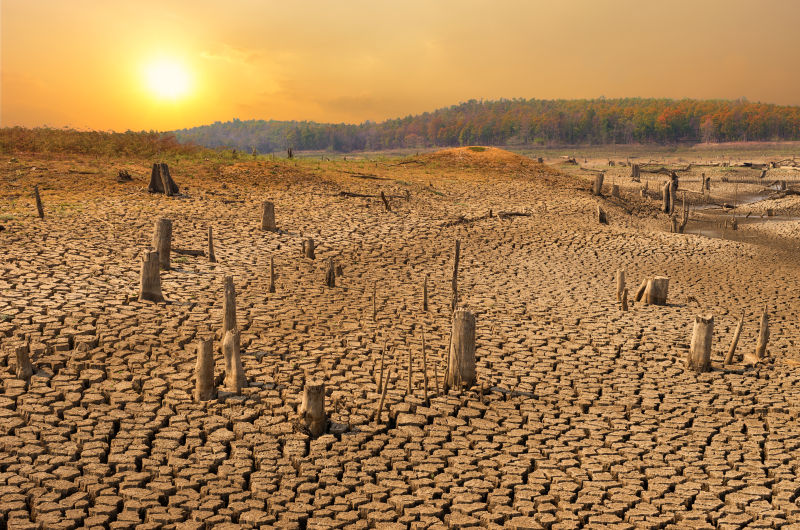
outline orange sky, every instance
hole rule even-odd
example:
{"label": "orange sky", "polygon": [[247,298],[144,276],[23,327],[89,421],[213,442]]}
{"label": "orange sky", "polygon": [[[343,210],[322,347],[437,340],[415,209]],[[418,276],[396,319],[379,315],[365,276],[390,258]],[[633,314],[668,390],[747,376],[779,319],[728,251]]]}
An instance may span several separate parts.
{"label": "orange sky", "polygon": [[[800,105],[800,46],[796,28],[800,15],[799,0],[497,0],[353,1],[305,0],[301,2],[257,0],[0,0],[2,23],[2,83],[0,125],[59,126],[112,130],[167,130],[238,118],[362,122],[419,113],[471,99],[524,98],[656,97],[735,98]],[[161,99],[148,84],[148,68],[163,60],[179,65],[189,79],[185,95]]]}

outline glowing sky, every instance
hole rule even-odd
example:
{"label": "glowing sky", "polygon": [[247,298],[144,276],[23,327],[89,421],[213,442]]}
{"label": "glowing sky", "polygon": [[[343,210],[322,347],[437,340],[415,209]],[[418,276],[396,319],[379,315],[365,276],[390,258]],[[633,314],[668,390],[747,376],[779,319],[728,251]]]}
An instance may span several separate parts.
{"label": "glowing sky", "polygon": [[[419,113],[471,99],[523,98],[650,97],[738,99],[800,105],[800,44],[795,27],[800,19],[800,2],[793,0],[495,0],[355,1],[305,0],[301,2],[257,0],[0,0],[2,63],[0,125],[49,126],[120,130],[167,130],[238,118],[362,122]],[[153,76],[164,79],[166,86],[153,81]]]}

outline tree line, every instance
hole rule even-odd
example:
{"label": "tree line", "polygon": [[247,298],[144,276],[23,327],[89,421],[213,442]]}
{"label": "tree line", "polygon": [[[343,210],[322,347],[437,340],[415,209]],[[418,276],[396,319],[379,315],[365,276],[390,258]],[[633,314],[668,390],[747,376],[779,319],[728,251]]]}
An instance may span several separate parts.
{"label": "tree line", "polygon": [[368,121],[360,124],[335,124],[298,121],[232,120],[172,132],[178,141],[216,148],[227,148],[264,153],[282,151],[290,147],[296,150],[325,150],[341,152],[402,148],[447,147],[479,144],[509,146],[646,143],[660,144],[710,142],[800,140],[800,107],[750,102],[745,100],[682,100],[634,98],[612,99],[601,98],[589,100],[557,100],[517,99],[493,101],[470,101],[431,112],[376,123]]}

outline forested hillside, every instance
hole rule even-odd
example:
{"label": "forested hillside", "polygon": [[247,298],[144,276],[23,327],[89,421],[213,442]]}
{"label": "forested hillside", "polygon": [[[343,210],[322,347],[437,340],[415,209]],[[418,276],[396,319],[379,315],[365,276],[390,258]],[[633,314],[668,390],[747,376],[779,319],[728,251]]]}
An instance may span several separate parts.
{"label": "forested hillside", "polygon": [[255,149],[261,153],[279,151],[292,147],[297,150],[331,150],[335,151],[374,150],[407,147],[455,146],[476,144],[491,145],[518,145],[707,142],[800,139],[800,107],[724,100],[602,99],[590,100],[529,100],[471,101],[432,112],[378,123],[346,124],[329,124],[289,121],[239,120],[174,131],[178,140],[213,147],[227,147],[250,151]]}

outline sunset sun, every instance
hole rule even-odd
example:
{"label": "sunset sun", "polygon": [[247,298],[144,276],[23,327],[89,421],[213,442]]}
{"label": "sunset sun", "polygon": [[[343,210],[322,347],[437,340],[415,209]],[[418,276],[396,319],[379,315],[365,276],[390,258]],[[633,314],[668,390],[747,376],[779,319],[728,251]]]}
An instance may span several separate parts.
{"label": "sunset sun", "polygon": [[191,80],[189,72],[185,65],[179,61],[174,59],[160,58],[150,62],[145,66],[144,73],[144,82],[151,95],[157,99],[175,101],[182,99],[188,94],[191,88]]}

